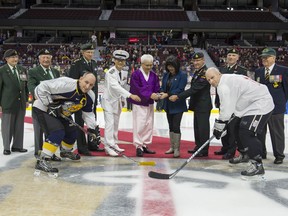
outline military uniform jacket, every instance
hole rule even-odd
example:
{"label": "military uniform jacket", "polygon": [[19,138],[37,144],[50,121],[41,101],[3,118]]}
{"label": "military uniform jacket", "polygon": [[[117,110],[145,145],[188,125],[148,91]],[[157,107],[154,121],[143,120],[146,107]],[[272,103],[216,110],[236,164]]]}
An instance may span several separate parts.
{"label": "military uniform jacket", "polygon": [[190,96],[189,110],[200,112],[207,112],[211,111],[212,107],[212,103],[210,93],[210,85],[208,81],[206,80],[205,73],[207,69],[206,65],[205,64],[202,68],[195,72],[192,78],[191,83],[191,87],[185,91],[179,94],[178,97],[180,99],[184,99]]}
{"label": "military uniform jacket", "polygon": [[28,102],[28,98],[27,77],[27,72],[25,68],[19,65],[16,65],[16,66],[19,76],[20,82],[7,63],[0,68],[0,106],[2,107],[2,111],[6,113],[16,113],[20,110],[25,110],[26,108],[26,102]]}
{"label": "military uniform jacket", "polygon": [[255,71],[255,79],[256,81],[265,85],[268,87],[269,91],[272,96],[275,106],[274,111],[273,109],[273,114],[281,114],[285,113],[286,109],[286,104],[288,97],[288,68],[286,67],[275,64],[270,74],[270,78],[269,80],[265,80],[265,69],[264,67],[260,68]]}
{"label": "military uniform jacket", "polygon": [[[50,75],[45,71],[43,69],[40,65],[36,67],[29,70],[28,73],[28,89],[31,94],[32,94],[34,99],[35,99],[34,94],[35,87],[39,85],[41,81],[47,80],[51,79]],[[54,78],[56,78],[60,77],[60,72],[57,70],[53,68],[50,68],[53,74]]]}
{"label": "military uniform jacket", "polygon": [[[225,67],[220,67],[219,70],[222,74],[235,74],[248,76],[248,70],[246,68],[236,64],[235,63],[232,67],[224,66]],[[220,103],[218,94],[217,93],[217,88],[216,90],[215,105],[218,109],[220,107]]]}
{"label": "military uniform jacket", "polygon": [[219,69],[222,74],[239,74],[247,76],[247,70],[246,68],[236,64],[234,65],[230,68],[226,67],[228,66],[222,67]]}
{"label": "military uniform jacket", "polygon": [[88,64],[84,57],[81,57],[73,62],[68,73],[68,76],[74,79],[79,79],[84,73],[88,71],[93,73],[95,75],[96,79],[95,85],[92,90],[94,91],[95,95],[95,105],[97,105],[98,91],[97,68],[97,64],[95,60],[91,59],[91,68]]}
{"label": "military uniform jacket", "polygon": [[131,93],[124,88],[124,82],[121,82],[120,76],[119,75],[120,71],[117,70],[115,66],[113,66],[106,72],[105,76],[104,89],[103,96],[101,102],[102,108],[107,111],[110,112],[117,113],[120,111],[118,110],[122,108],[121,101],[121,97],[126,98],[130,97]]}

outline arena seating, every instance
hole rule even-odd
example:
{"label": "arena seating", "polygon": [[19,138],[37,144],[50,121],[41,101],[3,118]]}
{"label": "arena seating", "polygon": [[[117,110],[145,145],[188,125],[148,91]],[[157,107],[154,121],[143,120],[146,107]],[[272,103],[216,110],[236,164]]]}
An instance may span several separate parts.
{"label": "arena seating", "polygon": [[111,14],[109,20],[139,20],[154,21],[152,20],[161,21],[189,21],[189,19],[185,11],[164,11],[144,10],[114,10]]}
{"label": "arena seating", "polygon": [[27,11],[18,17],[17,19],[51,19],[55,20],[56,19],[77,20],[94,19],[98,19],[101,14],[101,10],[87,10],[65,9],[50,9],[46,8],[48,9],[31,9]]}
{"label": "arena seating", "polygon": [[18,10],[19,9],[10,9],[6,8],[8,9],[0,8],[0,19],[8,19],[11,15],[15,14]]}
{"label": "arena seating", "polygon": [[209,21],[228,22],[282,22],[282,21],[269,12],[249,11],[198,11],[197,14],[199,18],[200,21]]}

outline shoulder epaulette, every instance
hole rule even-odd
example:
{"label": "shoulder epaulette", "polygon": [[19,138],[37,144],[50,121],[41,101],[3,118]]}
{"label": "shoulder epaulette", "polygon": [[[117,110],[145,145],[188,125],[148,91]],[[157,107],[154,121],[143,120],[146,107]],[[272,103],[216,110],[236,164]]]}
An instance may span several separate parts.
{"label": "shoulder epaulette", "polygon": [[249,70],[243,66],[239,65],[238,66],[238,67],[246,71]]}
{"label": "shoulder epaulette", "polygon": [[111,74],[113,74],[115,71],[115,69],[112,69],[108,72]]}

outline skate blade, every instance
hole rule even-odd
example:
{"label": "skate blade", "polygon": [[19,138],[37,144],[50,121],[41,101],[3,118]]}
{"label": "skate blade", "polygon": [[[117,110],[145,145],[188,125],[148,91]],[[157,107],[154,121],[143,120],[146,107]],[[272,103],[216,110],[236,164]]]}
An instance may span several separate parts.
{"label": "skate blade", "polygon": [[49,173],[39,170],[36,169],[34,172],[34,176],[38,177],[44,175],[45,176],[49,176],[47,177],[52,178],[56,179],[58,177],[58,173],[47,172]]}
{"label": "skate blade", "polygon": [[255,182],[259,181],[257,182],[266,181],[266,179],[264,175],[256,175],[254,176],[241,176],[241,180],[242,179],[246,181],[257,181]]}

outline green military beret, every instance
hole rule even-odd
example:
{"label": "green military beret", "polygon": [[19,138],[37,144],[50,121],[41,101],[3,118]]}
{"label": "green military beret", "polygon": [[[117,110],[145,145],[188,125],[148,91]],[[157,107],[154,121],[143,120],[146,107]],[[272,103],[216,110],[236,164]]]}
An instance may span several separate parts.
{"label": "green military beret", "polygon": [[93,50],[96,48],[92,45],[94,44],[86,43],[88,44],[84,44],[79,48],[82,50]]}
{"label": "green military beret", "polygon": [[4,59],[10,57],[19,55],[18,54],[18,52],[16,50],[12,49],[7,49],[9,50],[6,50],[3,56]]}

